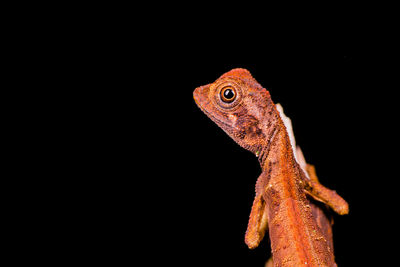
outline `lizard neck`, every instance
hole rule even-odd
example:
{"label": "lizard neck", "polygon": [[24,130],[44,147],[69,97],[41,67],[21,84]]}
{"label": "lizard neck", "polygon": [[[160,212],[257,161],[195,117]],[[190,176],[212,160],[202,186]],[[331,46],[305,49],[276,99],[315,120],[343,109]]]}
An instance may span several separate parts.
{"label": "lizard neck", "polygon": [[282,130],[278,127],[274,127],[269,134],[270,135],[266,138],[266,142],[260,146],[259,151],[258,160],[262,170],[264,171],[267,167],[266,165],[267,157],[268,159],[271,151],[271,149],[272,147],[275,142],[277,135],[279,135],[281,131]]}
{"label": "lizard neck", "polygon": [[281,117],[274,104],[271,109],[267,110],[268,114],[262,126],[262,130],[265,136],[265,140],[260,145],[258,159],[261,167],[263,171],[267,169],[268,161],[275,159],[283,158],[283,156],[287,160],[294,161],[294,155],[290,139],[287,133],[287,130]]}

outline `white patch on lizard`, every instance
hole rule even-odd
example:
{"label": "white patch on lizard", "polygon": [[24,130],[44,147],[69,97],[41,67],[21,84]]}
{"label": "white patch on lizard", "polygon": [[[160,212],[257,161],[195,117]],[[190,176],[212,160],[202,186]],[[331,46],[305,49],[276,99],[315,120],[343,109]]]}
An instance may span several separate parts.
{"label": "white patch on lizard", "polygon": [[303,154],[299,146],[298,145],[296,150],[296,143],[294,135],[293,130],[291,119],[284,114],[283,108],[279,103],[275,105],[285,126],[289,137],[294,156],[294,157],[296,161],[300,166],[304,173],[305,173],[306,177],[310,179],[306,170],[306,162]]}
{"label": "white patch on lizard", "polygon": [[307,164],[302,151],[298,145],[296,148],[297,163],[298,162],[301,167],[304,171],[306,170],[306,166]]}
{"label": "white patch on lizard", "polygon": [[283,109],[283,108],[280,104],[276,104],[276,107],[279,112],[281,118],[284,123],[285,126],[289,137],[293,152],[294,155],[297,162],[296,149],[295,150],[296,145],[295,138],[293,132],[292,124],[290,118],[285,115]]}

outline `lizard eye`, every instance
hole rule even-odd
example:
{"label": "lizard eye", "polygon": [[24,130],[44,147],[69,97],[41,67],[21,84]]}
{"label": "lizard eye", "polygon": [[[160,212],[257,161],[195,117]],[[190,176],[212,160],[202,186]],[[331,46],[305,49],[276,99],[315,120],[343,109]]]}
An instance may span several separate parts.
{"label": "lizard eye", "polygon": [[213,86],[211,93],[215,106],[220,109],[224,111],[232,111],[240,107],[242,96],[242,90],[241,85],[238,81],[231,79],[224,79],[220,82],[216,83],[215,87]]}
{"label": "lizard eye", "polygon": [[227,86],[222,89],[220,93],[221,99],[222,101],[226,103],[230,103],[234,101],[236,97],[236,92],[234,88],[230,86]]}

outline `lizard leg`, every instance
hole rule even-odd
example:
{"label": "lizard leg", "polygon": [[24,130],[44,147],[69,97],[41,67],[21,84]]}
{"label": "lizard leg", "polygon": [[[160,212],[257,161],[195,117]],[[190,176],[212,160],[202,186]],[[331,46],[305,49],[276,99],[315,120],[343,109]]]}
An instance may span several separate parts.
{"label": "lizard leg", "polygon": [[246,233],[245,238],[245,242],[250,249],[256,248],[264,237],[266,230],[268,226],[267,213],[268,215],[266,204],[261,194],[255,196],[252,208]]}
{"label": "lizard leg", "polygon": [[311,180],[315,182],[319,183],[319,182],[318,178],[316,174],[315,167],[314,165],[310,164],[307,163],[306,166],[306,170]]}
{"label": "lizard leg", "polygon": [[334,191],[327,188],[320,184],[316,175],[314,166],[307,164],[307,171],[310,177],[310,180],[308,180],[305,189],[308,194],[316,200],[322,202],[326,204],[330,207],[337,213],[341,215],[347,214],[349,212],[349,208],[347,202]]}

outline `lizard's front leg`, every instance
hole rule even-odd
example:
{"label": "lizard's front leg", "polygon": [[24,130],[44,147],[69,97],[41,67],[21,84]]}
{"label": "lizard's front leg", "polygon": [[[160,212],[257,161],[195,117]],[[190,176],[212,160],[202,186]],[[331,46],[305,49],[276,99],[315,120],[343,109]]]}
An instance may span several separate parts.
{"label": "lizard's front leg", "polygon": [[310,177],[310,180],[307,179],[305,189],[307,194],[314,198],[316,200],[322,202],[326,204],[330,207],[337,213],[341,215],[347,214],[349,211],[348,203],[334,191],[327,188],[320,184],[316,175],[314,166],[307,164],[307,171]]}
{"label": "lizard's front leg", "polygon": [[251,212],[247,229],[245,237],[245,242],[251,250],[257,247],[260,243],[264,236],[268,226],[267,211],[266,203],[263,198],[261,193],[254,200]]}
{"label": "lizard's front leg", "polygon": [[253,204],[245,237],[245,242],[250,249],[256,248],[262,240],[265,234],[268,227],[268,212],[266,203],[263,197],[263,192],[266,182],[266,178],[263,172],[260,176],[257,181],[256,190],[256,196],[253,202]]}

